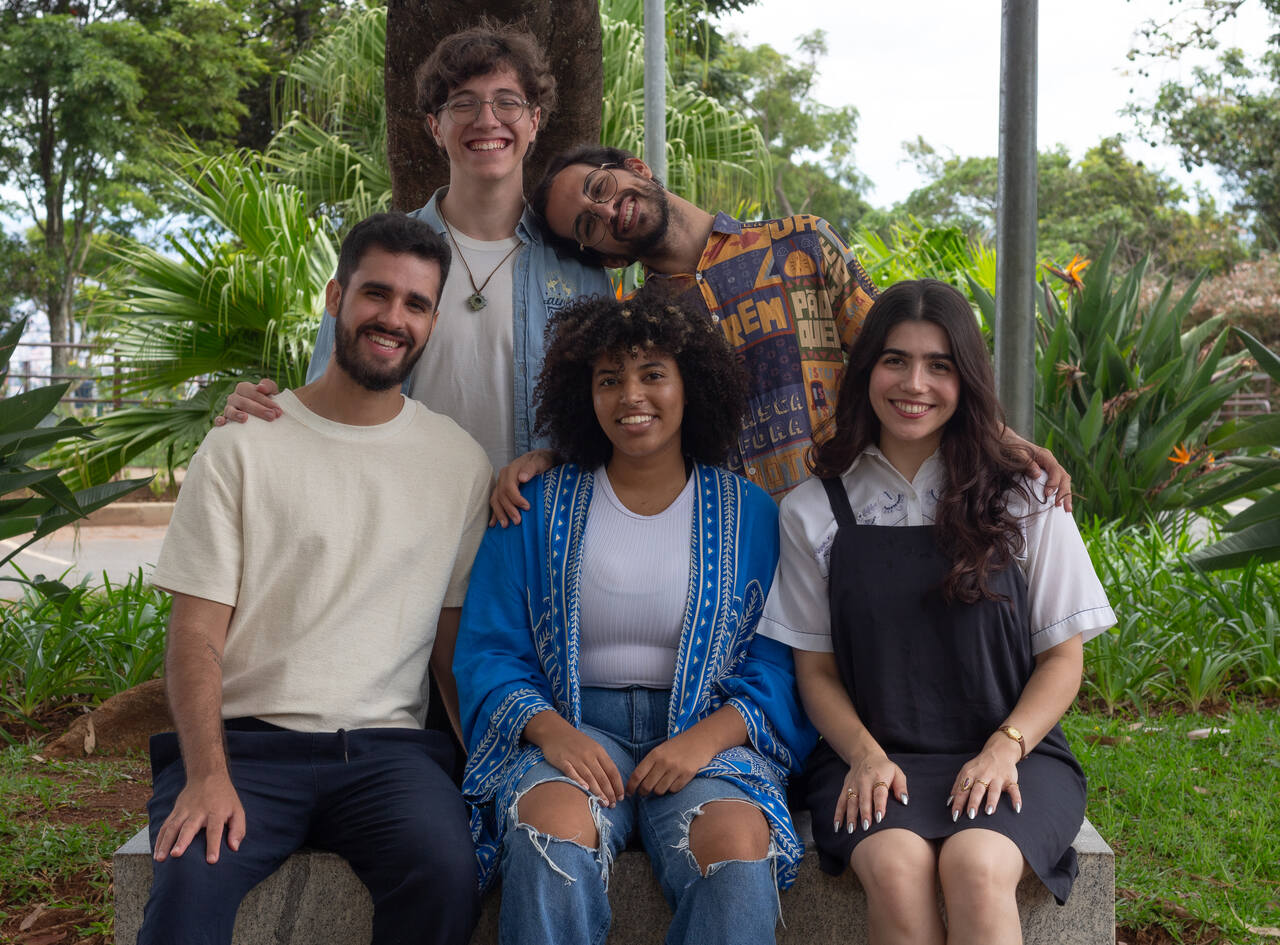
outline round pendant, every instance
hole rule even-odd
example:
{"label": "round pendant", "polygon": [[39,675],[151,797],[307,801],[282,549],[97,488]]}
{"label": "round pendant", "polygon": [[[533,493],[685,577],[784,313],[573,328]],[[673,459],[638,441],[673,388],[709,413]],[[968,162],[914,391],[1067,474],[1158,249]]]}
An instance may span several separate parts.
{"label": "round pendant", "polygon": [[478,311],[484,308],[487,304],[487,300],[478,290],[468,298],[467,303],[469,307],[472,311]]}

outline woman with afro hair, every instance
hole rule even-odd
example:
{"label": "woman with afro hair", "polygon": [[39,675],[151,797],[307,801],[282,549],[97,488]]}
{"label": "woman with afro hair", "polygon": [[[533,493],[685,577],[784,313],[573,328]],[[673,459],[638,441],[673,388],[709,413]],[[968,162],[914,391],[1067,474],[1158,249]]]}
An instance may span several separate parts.
{"label": "woman with afro hair", "polygon": [[501,942],[591,944],[604,940],[611,920],[607,886],[612,859],[634,837],[645,847],[674,915],[668,943],[773,943],[778,909],[775,888],[790,885],[803,852],[786,807],[785,782],[815,739],[799,705],[789,648],[754,634],[777,562],[777,507],[764,491],[721,467],[745,406],[744,382],[722,335],[707,319],[658,300],[625,302],[599,297],[572,304],[553,319],[539,385],[538,425],[567,462],[538,475],[522,488],[530,508],[517,526],[490,529],[475,560],[454,660],[468,760],[462,791],[473,805],[472,826],[485,883],[502,873]]}

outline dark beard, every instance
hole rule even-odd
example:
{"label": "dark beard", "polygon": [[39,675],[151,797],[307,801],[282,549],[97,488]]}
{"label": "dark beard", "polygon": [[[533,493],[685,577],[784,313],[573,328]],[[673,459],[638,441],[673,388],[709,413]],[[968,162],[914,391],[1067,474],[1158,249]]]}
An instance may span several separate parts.
{"label": "dark beard", "polygon": [[656,224],[648,234],[620,242],[628,249],[633,258],[637,259],[648,255],[664,241],[670,224],[670,206],[665,188],[655,181],[649,180],[641,193],[654,198],[658,213]]}
{"label": "dark beard", "polygon": [[[335,337],[335,357],[338,365],[360,386],[372,392],[379,392],[400,386],[409,375],[425,350],[425,343],[402,359],[398,366],[385,368],[380,371],[373,365],[357,357],[358,333],[345,325],[342,316],[342,306],[340,302]],[[361,329],[361,333],[375,328],[388,336],[411,342],[404,332],[382,330],[374,323]]]}

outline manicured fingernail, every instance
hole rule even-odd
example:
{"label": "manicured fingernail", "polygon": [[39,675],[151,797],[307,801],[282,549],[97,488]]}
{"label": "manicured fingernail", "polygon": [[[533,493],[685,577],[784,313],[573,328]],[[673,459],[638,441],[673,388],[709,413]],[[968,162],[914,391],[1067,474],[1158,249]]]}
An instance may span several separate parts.
{"label": "manicured fingernail", "polygon": [[949,807],[952,805],[954,798],[954,794],[947,798],[945,805]]}
{"label": "manicured fingernail", "polygon": [[952,815],[953,823],[957,821],[959,816],[959,810],[953,810]]}
{"label": "manicured fingernail", "polygon": [[1014,805],[1015,809],[1015,813],[1021,814],[1022,805],[1019,801]]}
{"label": "manicured fingernail", "polygon": [[989,816],[994,813],[994,807],[989,805],[985,808],[985,813]]}
{"label": "manicured fingernail", "polygon": [[909,803],[909,798],[907,794],[903,793],[900,798],[901,803],[906,807]]}
{"label": "manicured fingernail", "polygon": [[870,822],[867,818],[863,818],[862,823],[862,829],[865,831],[869,830]]}
{"label": "manicured fingernail", "polygon": [[840,822],[837,820],[833,822],[833,831],[838,833],[840,829]]}
{"label": "manicured fingernail", "polygon": [[877,811],[875,815],[875,820],[877,824],[881,822],[883,817],[883,811]]}
{"label": "manicured fingernail", "polygon": [[976,815],[976,808],[969,808],[967,812],[968,819],[973,820]]}
{"label": "manicured fingernail", "polygon": [[847,833],[852,834],[855,830],[855,821],[849,821],[847,825]]}

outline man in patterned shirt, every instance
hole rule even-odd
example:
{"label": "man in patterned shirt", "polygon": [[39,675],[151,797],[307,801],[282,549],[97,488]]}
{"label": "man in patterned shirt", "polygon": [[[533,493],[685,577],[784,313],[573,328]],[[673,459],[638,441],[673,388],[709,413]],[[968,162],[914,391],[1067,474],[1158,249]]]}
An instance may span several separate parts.
{"label": "man in patterned shirt", "polygon": [[[749,405],[729,467],[764,487],[777,500],[809,476],[803,457],[821,423],[832,415],[846,353],[878,291],[851,250],[824,219],[806,214],[745,224],[722,212],[714,215],[664,188],[644,162],[623,149],[586,145],[553,157],[531,199],[532,207],[544,217],[561,252],[602,267],[621,267],[638,260],[647,268],[643,293],[658,293],[708,314],[740,357],[749,381]],[[533,451],[503,470],[491,504],[500,522],[519,521],[519,485],[555,461],[548,451]],[[1069,497],[1069,479],[1047,451],[1032,448],[1034,457],[1049,468],[1051,489],[1058,485],[1061,498]]]}

